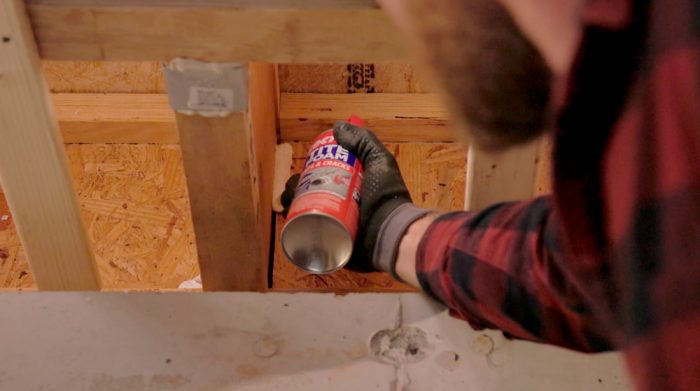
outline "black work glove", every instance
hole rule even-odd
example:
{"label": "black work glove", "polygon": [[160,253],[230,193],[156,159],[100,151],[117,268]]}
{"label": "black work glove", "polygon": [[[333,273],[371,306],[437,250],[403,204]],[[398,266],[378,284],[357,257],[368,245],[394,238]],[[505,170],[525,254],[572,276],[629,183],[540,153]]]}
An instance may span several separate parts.
{"label": "black work glove", "polygon": [[392,211],[402,204],[413,202],[400,172],[395,158],[370,130],[341,121],[334,125],[334,136],[339,145],[347,149],[359,159],[362,165],[364,172],[361,189],[359,228],[351,261],[348,264],[348,268],[359,271],[371,271],[378,268],[372,261],[380,229],[383,223]]}

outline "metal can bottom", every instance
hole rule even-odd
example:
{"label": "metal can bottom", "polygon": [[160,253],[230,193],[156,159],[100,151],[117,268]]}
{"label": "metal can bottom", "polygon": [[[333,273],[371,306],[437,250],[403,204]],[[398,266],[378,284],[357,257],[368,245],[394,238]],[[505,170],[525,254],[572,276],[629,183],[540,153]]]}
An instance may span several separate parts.
{"label": "metal can bottom", "polygon": [[340,221],[329,215],[321,213],[304,213],[287,222],[282,231],[280,240],[283,249],[288,258],[298,267],[310,273],[317,274],[324,274],[338,270],[347,264],[352,253],[353,243],[351,235]]}

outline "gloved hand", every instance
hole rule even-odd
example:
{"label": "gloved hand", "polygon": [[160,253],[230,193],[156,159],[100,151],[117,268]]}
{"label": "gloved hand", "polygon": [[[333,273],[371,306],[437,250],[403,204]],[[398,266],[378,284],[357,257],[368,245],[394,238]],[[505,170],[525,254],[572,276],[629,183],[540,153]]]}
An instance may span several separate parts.
{"label": "gloved hand", "polygon": [[359,228],[351,261],[347,267],[359,271],[370,271],[381,268],[373,263],[374,252],[380,229],[382,224],[393,210],[403,204],[412,202],[410,195],[399,170],[398,165],[394,157],[370,130],[341,121],[334,124],[334,136],[337,142],[356,156],[361,162],[364,172],[361,190]]}
{"label": "gloved hand", "polygon": [[[352,257],[347,267],[352,270],[364,272],[378,270],[389,272],[397,279],[394,269],[399,241],[411,223],[429,212],[413,206],[410,195],[401,175],[395,158],[370,130],[356,126],[346,122],[337,122],[334,126],[334,136],[337,142],[356,156],[363,166],[364,174],[361,189],[359,228]],[[294,189],[298,180],[298,174],[288,180],[282,202],[286,209],[291,204]]]}

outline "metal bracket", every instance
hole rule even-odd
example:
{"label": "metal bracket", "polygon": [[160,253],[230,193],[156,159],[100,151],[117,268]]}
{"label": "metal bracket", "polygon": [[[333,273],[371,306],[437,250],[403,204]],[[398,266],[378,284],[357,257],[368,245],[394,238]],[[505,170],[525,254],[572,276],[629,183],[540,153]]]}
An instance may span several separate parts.
{"label": "metal bracket", "polygon": [[167,85],[170,105],[177,112],[189,115],[195,114],[210,117],[222,117],[234,112],[246,112],[248,107],[248,68],[245,64],[204,62],[190,59],[177,58],[164,65],[163,70]]}

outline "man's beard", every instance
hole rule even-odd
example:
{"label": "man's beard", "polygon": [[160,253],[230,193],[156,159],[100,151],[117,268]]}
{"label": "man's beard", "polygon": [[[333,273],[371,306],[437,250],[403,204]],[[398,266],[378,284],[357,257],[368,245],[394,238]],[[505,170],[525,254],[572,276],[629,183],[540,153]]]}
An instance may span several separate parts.
{"label": "man's beard", "polygon": [[432,71],[433,77],[446,94],[447,103],[458,125],[466,125],[468,136],[480,147],[488,149],[500,149],[530,140],[544,132],[549,126],[552,119],[549,103],[552,80],[552,74],[539,52],[520,31],[506,10],[495,0],[414,0],[406,2],[421,45],[420,50]]}

